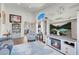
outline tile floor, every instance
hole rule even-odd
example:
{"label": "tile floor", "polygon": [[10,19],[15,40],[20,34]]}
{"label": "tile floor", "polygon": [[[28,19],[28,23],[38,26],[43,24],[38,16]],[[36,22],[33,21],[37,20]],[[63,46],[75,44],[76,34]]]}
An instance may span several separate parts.
{"label": "tile floor", "polygon": [[53,49],[48,46],[47,46],[41,42],[40,41],[36,41],[34,42],[30,42],[26,44],[15,45],[12,50],[11,54],[14,55],[63,55],[61,53]]}

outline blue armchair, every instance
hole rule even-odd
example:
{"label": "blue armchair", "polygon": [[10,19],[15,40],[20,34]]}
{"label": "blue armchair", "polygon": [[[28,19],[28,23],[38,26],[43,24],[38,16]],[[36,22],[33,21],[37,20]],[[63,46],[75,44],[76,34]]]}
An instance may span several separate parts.
{"label": "blue armchair", "polygon": [[31,32],[27,34],[27,40],[31,42],[31,41],[35,41],[36,39],[36,33]]}
{"label": "blue armchair", "polygon": [[0,55],[10,55],[12,50],[12,45],[4,44],[1,42],[0,43]]}

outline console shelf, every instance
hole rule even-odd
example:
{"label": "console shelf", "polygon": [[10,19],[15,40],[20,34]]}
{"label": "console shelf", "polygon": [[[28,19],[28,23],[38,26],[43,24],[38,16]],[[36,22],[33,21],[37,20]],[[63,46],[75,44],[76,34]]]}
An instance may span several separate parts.
{"label": "console shelf", "polygon": [[[67,38],[63,38],[62,36],[62,39],[59,37],[56,38],[55,36],[49,36],[47,40],[47,45],[48,45],[61,52],[67,55],[76,55],[76,41],[72,39],[72,42],[71,39],[70,38],[67,39]],[[69,41],[68,39],[69,39],[70,39]]]}

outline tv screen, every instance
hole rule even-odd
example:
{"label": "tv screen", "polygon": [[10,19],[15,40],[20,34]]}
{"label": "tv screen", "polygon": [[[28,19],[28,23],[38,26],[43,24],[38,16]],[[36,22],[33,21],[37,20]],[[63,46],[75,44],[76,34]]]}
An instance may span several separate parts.
{"label": "tv screen", "polygon": [[16,22],[21,23],[21,16],[17,15],[10,14],[10,22],[13,23],[11,22]]}
{"label": "tv screen", "polygon": [[58,31],[59,33],[59,35],[70,35],[71,29],[71,22],[69,22],[61,26],[56,26],[52,24],[50,24],[50,34],[55,34],[56,36]]}

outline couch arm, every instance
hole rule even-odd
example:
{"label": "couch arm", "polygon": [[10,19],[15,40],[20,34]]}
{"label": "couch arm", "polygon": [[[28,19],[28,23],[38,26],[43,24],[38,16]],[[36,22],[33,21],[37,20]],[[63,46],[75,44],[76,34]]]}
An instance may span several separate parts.
{"label": "couch arm", "polygon": [[0,50],[0,55],[9,55],[9,49],[5,48]]}
{"label": "couch arm", "polygon": [[9,50],[9,54],[10,56],[13,46],[11,45],[5,44],[3,47],[8,49]]}

